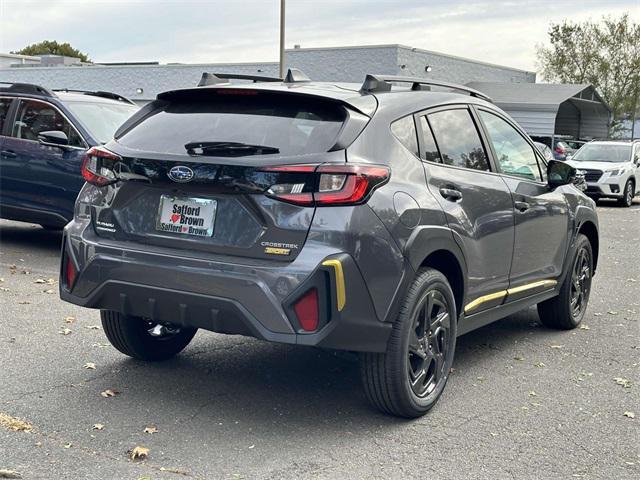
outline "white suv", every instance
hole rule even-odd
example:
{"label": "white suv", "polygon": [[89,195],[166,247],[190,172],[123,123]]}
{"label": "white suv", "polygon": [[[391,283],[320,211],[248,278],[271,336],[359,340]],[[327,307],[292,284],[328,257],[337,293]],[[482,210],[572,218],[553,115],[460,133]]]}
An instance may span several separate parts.
{"label": "white suv", "polygon": [[592,141],[581,147],[567,162],[584,173],[587,186],[586,194],[594,198],[616,198],[621,206],[631,206],[640,178],[640,140],[628,141],[610,140],[612,141]]}

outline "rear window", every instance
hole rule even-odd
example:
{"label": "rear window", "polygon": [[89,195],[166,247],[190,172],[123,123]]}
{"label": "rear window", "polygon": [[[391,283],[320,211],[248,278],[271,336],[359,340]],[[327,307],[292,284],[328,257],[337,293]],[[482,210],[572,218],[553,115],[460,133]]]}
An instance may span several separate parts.
{"label": "rear window", "polygon": [[234,156],[257,155],[264,154],[290,156],[326,152],[334,145],[345,118],[345,110],[338,105],[297,96],[248,94],[218,96],[194,101],[183,100],[166,103],[160,101],[157,108],[139,122],[116,139],[121,145],[137,150],[173,154],[186,154],[188,150],[193,152],[193,144],[207,144],[216,146],[208,150],[197,150],[201,155],[216,156],[227,156],[222,145],[266,147],[262,148],[234,148]]}

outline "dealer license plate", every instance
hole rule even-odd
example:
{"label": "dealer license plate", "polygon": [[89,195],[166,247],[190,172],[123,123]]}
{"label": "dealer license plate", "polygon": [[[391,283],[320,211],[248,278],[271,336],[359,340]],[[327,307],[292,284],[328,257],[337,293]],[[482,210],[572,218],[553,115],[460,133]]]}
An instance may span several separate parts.
{"label": "dealer license plate", "polygon": [[160,231],[195,236],[209,237],[213,235],[214,226],[217,207],[217,200],[191,197],[178,197],[167,195],[162,195],[160,200],[156,225],[156,229]]}

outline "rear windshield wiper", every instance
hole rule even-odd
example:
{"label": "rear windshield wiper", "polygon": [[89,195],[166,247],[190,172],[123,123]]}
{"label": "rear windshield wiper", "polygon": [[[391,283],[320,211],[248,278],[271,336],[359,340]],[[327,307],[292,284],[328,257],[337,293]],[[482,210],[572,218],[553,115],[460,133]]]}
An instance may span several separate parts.
{"label": "rear windshield wiper", "polygon": [[185,148],[188,154],[194,156],[220,156],[237,157],[251,155],[256,155],[275,154],[280,153],[279,148],[269,146],[248,144],[237,142],[228,142],[216,141],[214,142],[191,142],[186,144]]}

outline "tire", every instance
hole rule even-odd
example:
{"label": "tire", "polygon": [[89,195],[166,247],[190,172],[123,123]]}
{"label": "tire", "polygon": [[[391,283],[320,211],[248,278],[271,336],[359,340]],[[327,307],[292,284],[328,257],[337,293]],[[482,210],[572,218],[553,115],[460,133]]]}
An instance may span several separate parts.
{"label": "tire", "polygon": [[634,184],[633,180],[629,179],[625,184],[625,188],[624,189],[622,198],[618,199],[618,205],[625,207],[630,207],[633,203],[633,199],[635,195],[634,188]]}
{"label": "tire", "polygon": [[[434,406],[445,388],[454,356],[457,330],[457,314],[454,296],[446,277],[439,271],[429,268],[420,270],[405,297],[399,313],[394,323],[385,353],[361,353],[361,376],[367,398],[374,407],[385,413],[406,418],[415,418],[423,415]],[[429,317],[430,331],[424,319]]]}
{"label": "tire", "polygon": [[170,359],[182,351],[190,342],[198,329],[187,328],[178,328],[172,329],[146,320],[142,318],[123,315],[117,312],[102,310],[101,315],[102,326],[109,341],[115,348],[124,354],[140,360],[151,361],[160,361]]}
{"label": "tire", "polygon": [[588,304],[593,274],[593,256],[590,242],[585,235],[579,234],[576,241],[576,247],[571,260],[571,267],[562,285],[558,296],[545,301],[537,305],[538,312],[541,322],[549,328],[568,330],[576,328],[584,317]]}

